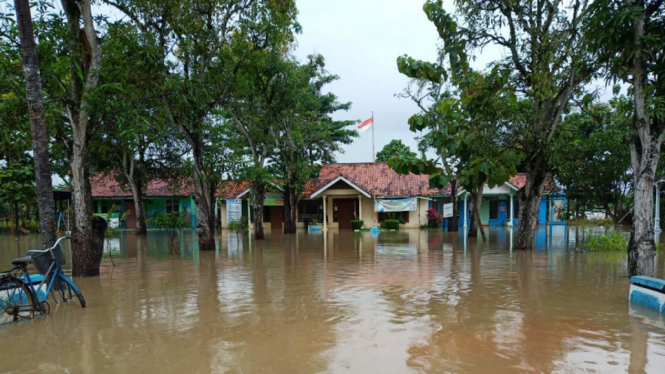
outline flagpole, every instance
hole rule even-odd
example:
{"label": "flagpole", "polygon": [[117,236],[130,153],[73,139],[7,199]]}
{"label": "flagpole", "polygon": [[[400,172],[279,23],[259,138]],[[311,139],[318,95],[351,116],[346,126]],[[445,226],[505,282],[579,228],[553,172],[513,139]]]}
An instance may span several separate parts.
{"label": "flagpole", "polygon": [[[374,125],[373,110],[372,112],[372,145],[373,157],[373,161],[374,165],[376,163],[375,152],[374,130]],[[373,206],[373,216],[374,226],[376,227],[377,223],[376,202],[376,198],[375,191],[373,191],[372,195],[374,208]],[[375,181],[376,180],[376,176],[374,176]],[[374,166],[374,172],[376,168]]]}
{"label": "flagpole", "polygon": [[372,125],[371,123],[372,129],[372,134],[373,148],[372,146],[373,154],[373,163],[376,163],[375,156],[375,149],[374,132],[374,127],[373,110],[372,113]]}

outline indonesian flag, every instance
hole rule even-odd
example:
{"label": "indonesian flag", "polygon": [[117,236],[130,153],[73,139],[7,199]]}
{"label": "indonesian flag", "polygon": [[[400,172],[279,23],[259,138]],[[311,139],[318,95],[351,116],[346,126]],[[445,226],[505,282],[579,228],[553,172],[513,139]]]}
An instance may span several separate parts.
{"label": "indonesian flag", "polygon": [[361,133],[365,131],[370,129],[373,124],[373,117],[371,117],[371,118],[364,121],[357,127],[358,132]]}

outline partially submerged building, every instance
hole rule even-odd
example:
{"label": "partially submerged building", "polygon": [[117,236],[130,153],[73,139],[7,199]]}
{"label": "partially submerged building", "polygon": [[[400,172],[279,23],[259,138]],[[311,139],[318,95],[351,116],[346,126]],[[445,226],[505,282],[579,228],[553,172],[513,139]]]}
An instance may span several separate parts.
{"label": "partially submerged building", "polygon": [[[521,173],[512,177],[502,185],[491,187],[485,184],[480,212],[481,224],[489,226],[514,226],[518,224],[519,200],[517,192],[526,185],[526,174]],[[564,213],[566,199],[564,194],[554,191],[552,183],[545,188],[540,204],[538,218],[538,224],[565,224]],[[465,227],[470,225],[471,199],[469,192],[459,188],[457,195],[460,216],[458,222],[459,227]],[[443,211],[442,205],[451,201],[449,194],[433,197],[433,207],[439,212]]]}
{"label": "partially submerged building", "polygon": [[[136,228],[136,217],[133,197],[130,188],[122,184],[110,173],[96,173],[90,180],[92,190],[93,214],[105,217],[111,210],[111,217],[116,219],[123,215],[126,211],[130,211],[125,221],[120,227],[130,229]],[[158,179],[149,180],[145,193],[145,198],[147,217],[152,217],[158,212],[170,213],[174,211],[181,212],[192,228],[197,227],[197,221],[195,205],[193,197],[193,186],[185,184],[177,188],[165,181]]]}
{"label": "partially submerged building", "polygon": [[[307,182],[297,206],[297,228],[306,228],[309,223],[321,222],[326,229],[351,229],[351,220],[362,220],[366,228],[378,225],[388,218],[403,219],[403,228],[418,228],[427,223],[427,211],[430,206],[439,212],[443,212],[443,205],[450,201],[450,189],[434,189],[429,187],[429,176],[412,174],[400,175],[388,167],[386,163],[339,163],[322,165],[318,179]],[[526,175],[518,174],[502,185],[491,188],[485,187],[481,210],[481,221],[484,225],[495,226],[502,225],[509,226],[516,225],[519,208],[516,192],[525,185]],[[150,181],[146,190],[146,204],[148,218],[159,212],[181,211],[193,228],[197,225],[195,205],[192,186],[186,185],[176,188],[161,180]],[[251,204],[250,183],[242,181],[224,181],[215,195],[217,199],[216,218],[222,228],[229,228],[229,221],[236,221],[246,218],[255,225]],[[98,214],[104,214],[113,207],[113,217],[118,217],[128,210],[133,210],[133,200],[129,188],[121,185],[111,175],[99,174],[91,178],[94,211]],[[284,199],[280,184],[272,184],[264,201],[263,222],[264,230],[282,230],[284,223]],[[548,188],[542,197],[538,223],[564,223],[565,196]],[[470,198],[468,192],[460,189],[456,192],[460,203],[460,228],[470,223]],[[131,212],[123,227],[130,229],[135,227],[135,214]]]}

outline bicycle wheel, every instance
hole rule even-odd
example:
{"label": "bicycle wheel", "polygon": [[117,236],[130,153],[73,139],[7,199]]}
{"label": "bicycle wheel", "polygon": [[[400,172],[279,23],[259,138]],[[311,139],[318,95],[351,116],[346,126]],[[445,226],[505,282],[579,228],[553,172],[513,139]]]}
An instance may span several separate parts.
{"label": "bicycle wheel", "polygon": [[2,312],[0,316],[0,322],[16,321],[22,318],[33,318],[37,309],[37,304],[30,287],[21,280],[13,277],[8,277],[0,280],[0,308],[2,308]]}
{"label": "bicycle wheel", "polygon": [[80,303],[81,307],[86,308],[86,302],[84,297],[82,293],[69,277],[62,273],[59,273],[57,280],[61,288],[61,295],[64,301],[68,301],[72,299],[75,294]]}

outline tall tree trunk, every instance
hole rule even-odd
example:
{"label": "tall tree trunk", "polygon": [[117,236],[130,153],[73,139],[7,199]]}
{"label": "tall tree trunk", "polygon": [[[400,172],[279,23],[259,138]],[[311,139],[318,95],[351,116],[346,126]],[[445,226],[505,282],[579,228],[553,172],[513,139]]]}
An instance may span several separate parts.
{"label": "tall tree trunk", "polygon": [[472,211],[471,212],[471,221],[468,234],[468,237],[477,237],[478,231],[480,231],[483,241],[487,240],[485,232],[481,222],[480,213],[482,203],[482,199],[484,187],[479,189],[474,190],[470,190]]}
{"label": "tall tree trunk", "polygon": [[289,186],[284,186],[284,233],[296,233],[297,227],[297,206],[299,198],[295,189]]}
{"label": "tall tree trunk", "polygon": [[[72,173],[71,188],[71,195],[73,208],[74,222],[72,229],[72,254],[73,276],[91,276],[99,274],[99,265],[96,261],[97,248],[95,246],[96,240],[92,222],[92,207],[91,188],[88,179],[85,162],[87,151],[86,141],[77,127],[73,126],[74,132],[73,152],[70,162],[70,168]],[[103,250],[103,239],[101,243]],[[102,232],[102,239],[105,234]]]}
{"label": "tall tree trunk", "polygon": [[[634,203],[633,231],[628,248],[628,271],[630,275],[654,275],[654,261],[656,251],[654,237],[654,217],[653,186],[660,153],[660,149],[663,138],[663,127],[656,125],[656,118],[652,124],[647,112],[646,95],[645,88],[648,83],[647,65],[641,53],[634,53],[633,58],[632,80],[634,104],[634,122],[630,147],[634,181],[633,187]],[[641,51],[645,29],[645,17],[642,2],[635,2],[632,6],[642,10],[634,13],[631,23],[633,30],[635,49]]]}
{"label": "tall tree trunk", "polygon": [[14,235],[18,235],[18,222],[14,199],[13,194],[10,198],[10,213],[11,233]]}
{"label": "tall tree trunk", "polygon": [[[67,19],[70,65],[70,97],[66,105],[67,112],[72,129],[72,137],[70,147],[71,186],[74,221],[72,229],[72,259],[74,276],[99,275],[99,262],[96,257],[103,251],[104,232],[93,228],[91,190],[87,172],[87,159],[89,152],[89,140],[92,126],[89,110],[90,104],[86,98],[86,94],[96,88],[99,78],[98,73],[102,63],[102,51],[95,32],[91,9],[91,0],[61,0]],[[83,34],[80,26],[83,19]]]}
{"label": "tall tree trunk", "polygon": [[56,216],[49,158],[49,134],[46,126],[42,87],[38,59],[34,37],[29,0],[15,0],[15,6],[22,45],[23,65],[30,118],[37,196],[42,237],[42,244],[44,248],[50,247],[56,242]]}
{"label": "tall tree trunk", "polygon": [[254,214],[254,224],[255,240],[261,240],[265,239],[263,227],[263,210],[266,191],[266,187],[261,185],[253,184],[251,188],[252,209]]}
{"label": "tall tree trunk", "polygon": [[451,181],[451,201],[453,205],[453,217],[449,218],[448,227],[448,231],[457,233],[458,229],[459,205],[457,195],[457,178],[453,178]]}
{"label": "tall tree trunk", "polygon": [[515,245],[514,249],[532,250],[534,245],[536,228],[538,223],[538,216],[543,192],[545,185],[550,181],[551,173],[545,172],[540,168],[533,167],[527,175],[526,183],[522,190],[518,192],[520,201],[518,219],[519,217],[518,227]]}
{"label": "tall tree trunk", "polygon": [[194,171],[193,175],[194,183],[194,200],[196,205],[197,217],[197,230],[199,237],[199,249],[203,251],[215,251],[215,245],[214,235],[215,231],[215,208],[214,199],[215,187],[210,182],[204,168],[203,159],[203,142],[202,135],[197,135],[198,139],[192,146],[194,166]]}
{"label": "tall tree trunk", "polygon": [[134,157],[126,152],[123,152],[122,161],[123,171],[126,180],[130,187],[134,203],[136,222],[136,227],[134,233],[138,235],[147,235],[147,230],[146,219],[147,213],[143,194],[142,173],[145,173],[145,168],[139,166],[138,171],[135,167],[135,162]]}

